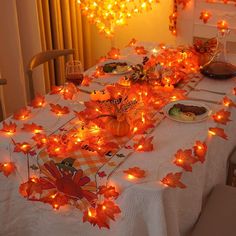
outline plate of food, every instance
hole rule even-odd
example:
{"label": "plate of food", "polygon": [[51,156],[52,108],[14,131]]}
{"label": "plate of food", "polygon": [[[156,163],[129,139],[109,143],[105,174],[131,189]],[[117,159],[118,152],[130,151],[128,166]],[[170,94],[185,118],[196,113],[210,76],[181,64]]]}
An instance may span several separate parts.
{"label": "plate of food", "polygon": [[103,62],[100,66],[102,66],[104,72],[108,74],[110,74],[119,75],[128,73],[132,70],[131,65],[133,65],[129,62],[122,60],[111,60]]}
{"label": "plate of food", "polygon": [[206,105],[203,103],[192,100],[180,100],[178,101],[172,102],[168,104],[164,107],[164,111],[167,117],[172,120],[185,123],[195,123],[200,122],[205,120],[209,117],[211,113],[211,109]]}

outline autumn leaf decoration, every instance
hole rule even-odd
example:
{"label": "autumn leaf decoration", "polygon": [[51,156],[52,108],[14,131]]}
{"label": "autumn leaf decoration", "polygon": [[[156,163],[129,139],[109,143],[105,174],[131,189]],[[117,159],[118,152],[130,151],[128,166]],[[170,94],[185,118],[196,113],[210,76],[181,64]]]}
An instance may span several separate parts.
{"label": "autumn leaf decoration", "polygon": [[63,86],[52,86],[51,89],[50,95],[52,95],[59,94],[63,92]]}
{"label": "autumn leaf decoration", "polygon": [[24,197],[30,197],[31,195],[36,193],[41,194],[42,192],[42,186],[39,179],[37,178],[31,178],[26,182],[21,184],[19,188],[19,193]]}
{"label": "autumn leaf decoration", "polygon": [[205,160],[205,158],[207,151],[207,146],[205,142],[197,141],[196,142],[193,148],[194,152],[194,154],[197,158],[199,162],[200,161],[202,164]]}
{"label": "autumn leaf decoration", "polygon": [[90,207],[84,212],[83,217],[83,222],[87,222],[86,221],[90,223],[94,226],[96,225],[100,228],[104,227],[109,229],[110,228],[109,224],[111,220],[115,221],[115,215],[119,214],[121,211],[118,205],[117,206],[111,198],[116,199],[119,195],[114,186],[100,186],[98,191],[98,195],[102,195],[105,199],[104,201],[99,203],[94,207]]}
{"label": "autumn leaf decoration", "polygon": [[23,128],[22,129],[23,131],[37,133],[41,133],[39,132],[43,131],[43,127],[34,123],[30,124],[24,124]]}
{"label": "autumn leaf decoration", "polygon": [[145,176],[145,171],[141,169],[138,167],[133,167],[131,168],[127,169],[129,170],[122,171],[129,176],[127,177],[129,178],[144,178]]}
{"label": "autumn leaf decoration", "polygon": [[29,153],[31,149],[32,148],[30,144],[26,142],[21,143],[17,142],[19,143],[16,142],[12,139],[13,144],[15,145],[14,152],[18,152],[19,153],[21,152],[25,154]]}
{"label": "autumn leaf decoration", "polygon": [[69,112],[69,108],[65,106],[63,107],[58,104],[55,105],[55,104],[50,103],[49,106],[50,104],[51,110],[52,112],[58,115],[62,115],[70,113]]}
{"label": "autumn leaf decoration", "polygon": [[15,113],[14,112],[13,119],[18,120],[24,120],[28,118],[30,117],[28,116],[32,113],[31,112],[27,107],[25,107],[21,109]]}
{"label": "autumn leaf decoration", "polygon": [[9,162],[5,163],[0,163],[0,174],[1,172],[7,177],[13,173],[15,172],[16,168],[16,167],[14,162]]}
{"label": "autumn leaf decoration", "polygon": [[173,188],[179,187],[177,188],[186,188],[186,184],[185,186],[180,180],[182,176],[182,172],[179,172],[175,173],[168,173],[161,181],[163,184]]}
{"label": "autumn leaf decoration", "polygon": [[3,126],[1,130],[1,131],[6,133],[11,134],[15,133],[16,131],[17,126],[16,123],[10,121],[8,124],[4,121],[2,122]]}
{"label": "autumn leaf decoration", "polygon": [[145,152],[152,151],[153,149],[153,143],[152,145],[153,136],[151,137],[143,137],[139,140],[138,141],[138,142],[133,145],[133,147],[136,151]]}
{"label": "autumn leaf decoration", "polygon": [[186,171],[192,171],[192,165],[197,162],[197,159],[192,155],[192,151],[191,149],[187,149],[185,150],[179,149],[175,155],[174,165],[175,163],[176,165],[181,167]]}
{"label": "autumn leaf decoration", "polygon": [[142,46],[139,46],[135,47],[135,52],[139,55],[143,55],[147,54],[147,50]]}
{"label": "autumn leaf decoration", "polygon": [[226,96],[223,98],[223,105],[227,106],[228,107],[236,107],[236,105],[231,99]]}
{"label": "autumn leaf decoration", "polygon": [[45,97],[43,96],[38,94],[37,96],[36,94],[36,96],[32,101],[30,105],[34,108],[40,108],[44,106],[45,104]]}
{"label": "autumn leaf decoration", "polygon": [[215,136],[215,135],[220,137],[226,140],[228,140],[228,138],[224,131],[224,129],[216,127],[214,128],[210,127],[212,128],[209,128],[209,134],[210,134],[214,136]]}
{"label": "autumn leaf decoration", "polygon": [[231,121],[229,118],[231,114],[232,113],[223,109],[221,109],[221,110],[212,115],[212,117],[216,123],[219,123],[225,125],[227,124],[227,122]]}

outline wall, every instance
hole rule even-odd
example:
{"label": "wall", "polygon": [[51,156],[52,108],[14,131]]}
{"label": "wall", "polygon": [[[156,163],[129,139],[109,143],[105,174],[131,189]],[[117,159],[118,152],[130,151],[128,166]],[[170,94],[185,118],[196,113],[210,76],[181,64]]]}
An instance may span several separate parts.
{"label": "wall", "polygon": [[1,0],[0,3],[0,70],[3,77],[7,79],[7,84],[4,88],[4,93],[6,109],[6,115],[8,115],[25,105],[26,101],[26,95],[24,77],[22,59],[21,48],[18,28],[18,24],[16,4],[15,0]]}
{"label": "wall", "polygon": [[105,36],[99,34],[97,28],[94,26],[92,26],[92,48],[94,63],[101,56],[105,55],[110,49],[112,45],[119,48],[126,46],[129,41],[133,38],[135,38],[140,41],[165,42],[169,44],[175,44],[175,37],[171,35],[168,29],[169,21],[169,16],[173,9],[173,0],[160,0],[160,3],[157,3],[153,8],[153,10],[134,16],[128,21],[128,24],[129,25],[117,28],[115,36],[112,44],[110,40],[105,38]]}

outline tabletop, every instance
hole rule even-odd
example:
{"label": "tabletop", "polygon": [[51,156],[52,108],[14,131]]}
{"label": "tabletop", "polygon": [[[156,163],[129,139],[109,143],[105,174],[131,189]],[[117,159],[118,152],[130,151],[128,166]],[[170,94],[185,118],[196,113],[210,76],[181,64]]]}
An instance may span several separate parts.
{"label": "tabletop", "polygon": [[[205,198],[215,184],[225,182],[227,158],[235,145],[235,97],[234,93],[235,79],[215,80],[204,78],[197,73],[188,73],[188,79],[175,88],[168,86],[135,84],[118,91],[117,83],[124,74],[95,75],[101,70],[95,66],[84,73],[89,86],[82,86],[78,88],[70,84],[60,87],[54,87],[51,93],[42,97],[38,95],[31,105],[4,121],[0,136],[1,146],[0,151],[1,173],[0,220],[3,226],[0,230],[1,235],[108,235],[112,234],[117,235],[185,235],[192,227],[198,216]],[[191,100],[207,107],[211,113],[205,120],[198,122],[179,122],[169,119],[165,111],[165,105],[179,99]],[[135,112],[131,117],[138,117],[136,121],[132,120],[132,133],[122,137],[114,136],[104,128],[104,123],[111,122],[105,117],[98,117],[113,109],[115,103],[121,103],[119,96],[124,100],[124,109]],[[144,50],[141,45],[134,48],[129,46],[122,51],[119,60],[134,64],[141,63],[145,57],[151,58],[156,44],[145,44],[146,52],[138,54],[138,50]],[[4,168],[4,163],[14,163],[16,170]],[[86,123],[86,116],[93,117],[92,123]],[[108,90],[114,97],[104,98]],[[99,207],[105,211],[107,206],[111,212],[101,213]],[[70,148],[72,138],[76,138],[77,142]],[[43,139],[47,139],[51,144],[45,147]],[[98,102],[95,97],[102,91]],[[156,52],[154,56],[161,55],[162,51]],[[100,213],[101,218],[95,218]],[[113,54],[118,52],[113,49]],[[98,113],[94,112],[97,107]],[[9,132],[10,127],[13,131]]]}

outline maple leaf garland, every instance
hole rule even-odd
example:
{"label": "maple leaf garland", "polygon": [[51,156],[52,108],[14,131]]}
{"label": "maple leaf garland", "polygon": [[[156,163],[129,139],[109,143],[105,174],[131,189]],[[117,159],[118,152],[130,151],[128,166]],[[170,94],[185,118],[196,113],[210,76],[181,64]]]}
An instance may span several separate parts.
{"label": "maple leaf garland", "polygon": [[152,143],[153,137],[143,137],[139,140],[138,141],[138,142],[133,145],[133,148],[137,151],[143,151],[147,152],[148,151],[152,151],[153,149],[153,145]]}
{"label": "maple leaf garland", "polygon": [[214,114],[212,115],[212,119],[213,118],[215,122],[225,125],[228,123],[226,122],[232,121],[229,118],[231,114],[232,113],[223,109],[220,110]]}
{"label": "maple leaf garland", "polygon": [[180,180],[182,176],[182,172],[178,172],[176,173],[168,173],[161,181],[163,184],[173,188],[179,187],[180,188],[186,188],[186,184],[185,186]]}
{"label": "maple leaf garland", "polygon": [[187,149],[185,150],[179,149],[175,155],[174,165],[175,163],[176,165],[181,167],[186,171],[192,171],[192,165],[197,162],[197,159],[192,155],[192,151],[191,149]]}
{"label": "maple leaf garland", "polygon": [[16,167],[14,162],[9,162],[5,163],[0,163],[0,174],[1,172],[7,177],[13,173],[15,172],[16,168]]}
{"label": "maple leaf garland", "polygon": [[213,135],[216,135],[226,140],[228,140],[228,138],[224,131],[224,129],[216,127],[214,128],[210,127],[212,128],[209,128],[209,133]]}
{"label": "maple leaf garland", "polygon": [[58,115],[62,115],[67,114],[70,112],[68,107],[65,106],[63,107],[58,104],[54,104],[50,103],[49,105],[51,106],[51,111],[56,114]]}
{"label": "maple leaf garland", "polygon": [[196,142],[193,148],[194,150],[194,154],[197,158],[199,162],[200,161],[202,164],[205,160],[205,156],[207,152],[207,146],[205,142],[197,141]]}
{"label": "maple leaf garland", "polygon": [[144,178],[145,176],[145,171],[141,169],[138,167],[132,167],[134,168],[130,168],[127,170],[123,171],[124,173],[132,176],[136,178]]}
{"label": "maple leaf garland", "polygon": [[117,193],[114,186],[106,186],[102,185],[104,186],[100,186],[98,192],[99,195],[102,195],[106,198],[110,198],[112,197],[116,199],[119,195],[118,191]]}
{"label": "maple leaf garland", "polygon": [[17,125],[16,124],[16,123],[10,121],[8,124],[7,124],[4,120],[2,124],[3,124],[2,130],[1,128],[0,132],[1,131],[12,134],[16,132]]}

